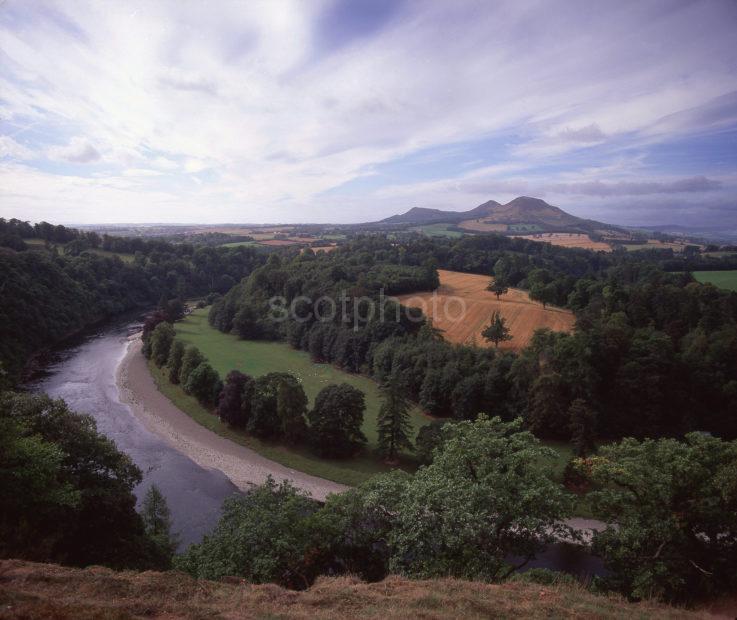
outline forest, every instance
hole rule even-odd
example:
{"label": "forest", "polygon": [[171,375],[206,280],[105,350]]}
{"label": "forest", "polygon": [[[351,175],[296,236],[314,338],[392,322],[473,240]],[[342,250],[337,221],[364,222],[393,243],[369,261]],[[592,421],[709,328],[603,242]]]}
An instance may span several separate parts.
{"label": "forest", "polygon": [[[366,372],[381,382],[396,381],[426,411],[436,417],[472,421],[481,411],[510,420],[520,415],[539,437],[569,440],[581,434],[609,440],[623,437],[680,436],[690,431],[707,431],[728,439],[737,435],[737,294],[696,283],[688,273],[666,273],[657,262],[630,255],[605,255],[490,235],[447,241],[419,239],[400,244],[376,236],[358,239],[328,255],[275,256],[213,304],[209,318],[213,327],[248,338],[284,339],[293,346],[309,352],[315,360],[333,363],[350,372]],[[447,344],[432,328],[407,319],[406,313],[386,312],[384,320],[364,320],[368,313],[348,303],[345,313],[324,321],[300,311],[281,323],[270,319],[268,300],[277,295],[288,301],[329,297],[337,301],[345,290],[352,296],[378,300],[379,291],[430,290],[437,286],[435,267],[486,273],[512,286],[529,289],[531,297],[568,307],[576,314],[576,330],[571,334],[538,331],[530,346],[518,354]],[[587,414],[571,416],[573,405]]]}

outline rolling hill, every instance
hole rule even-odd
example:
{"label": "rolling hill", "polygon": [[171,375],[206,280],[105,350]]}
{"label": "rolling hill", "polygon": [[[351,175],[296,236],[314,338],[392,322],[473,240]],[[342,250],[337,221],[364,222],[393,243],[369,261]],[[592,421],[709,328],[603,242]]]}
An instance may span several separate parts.
{"label": "rolling hill", "polygon": [[[437,223],[455,224],[462,228],[479,232],[488,231],[506,231],[515,232],[532,231],[536,232],[551,231],[590,232],[599,229],[612,229],[612,226],[574,216],[538,198],[522,196],[502,205],[493,199],[467,211],[446,211],[438,209],[415,207],[402,214],[395,215],[380,221],[379,224],[408,224],[419,225]],[[522,228],[515,230],[515,225]]]}

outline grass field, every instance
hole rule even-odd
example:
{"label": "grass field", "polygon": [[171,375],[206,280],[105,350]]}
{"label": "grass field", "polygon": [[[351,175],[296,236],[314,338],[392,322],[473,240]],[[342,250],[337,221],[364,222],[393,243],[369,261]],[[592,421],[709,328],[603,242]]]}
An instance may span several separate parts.
{"label": "grass field", "polygon": [[[260,441],[241,432],[230,429],[177,386],[172,386],[158,369],[152,368],[159,389],[183,411],[214,432],[252,448],[261,454],[284,465],[304,472],[348,485],[356,485],[374,474],[389,470],[374,452],[377,442],[376,421],[382,401],[378,383],[365,376],[346,373],[328,364],[314,364],[307,353],[295,350],[285,343],[241,340],[234,336],[217,331],[207,324],[207,309],[199,309],[176,324],[177,337],[185,343],[197,346],[223,378],[234,368],[256,377],[272,372],[290,372],[300,380],[312,405],[319,390],[329,384],[347,383],[359,389],[365,394],[366,404],[363,431],[368,440],[368,449],[363,456],[343,461],[322,460],[305,449],[290,448]],[[411,412],[413,439],[420,427],[430,422],[416,407]],[[404,468],[412,470],[416,466],[411,456],[406,456],[401,463]]]}
{"label": "grass field", "polygon": [[737,270],[731,270],[727,271],[697,271],[693,272],[693,276],[698,282],[705,283],[710,283],[719,288],[737,292]]}
{"label": "grass field", "polygon": [[440,224],[429,224],[412,228],[411,230],[416,231],[431,237],[439,237],[460,238],[464,234],[458,231],[448,230],[449,224],[438,223]]}
{"label": "grass field", "polygon": [[[536,329],[546,327],[558,331],[571,331],[576,320],[570,311],[552,307],[543,308],[542,304],[530,300],[527,293],[518,289],[512,289],[498,300],[494,294],[486,290],[491,277],[443,270],[439,270],[440,286],[435,293],[422,293],[399,296],[400,301],[407,306],[422,308],[425,315],[432,319],[434,327],[440,329],[444,337],[451,342],[482,346],[494,346],[482,339],[481,332],[489,325],[492,312],[498,310],[506,320],[513,339],[500,345],[500,348],[519,349],[527,345]],[[433,309],[433,297],[436,293],[436,301]]]}
{"label": "grass field", "polygon": [[[98,255],[110,257],[117,256],[125,262],[132,263],[135,255],[127,253],[117,253],[100,249],[90,249],[85,251]],[[45,251],[46,247],[46,240],[35,238],[30,239],[23,239],[27,246],[28,245],[30,250],[37,251]],[[58,245],[52,243],[51,247]],[[62,250],[61,246],[58,246],[60,251]]]}

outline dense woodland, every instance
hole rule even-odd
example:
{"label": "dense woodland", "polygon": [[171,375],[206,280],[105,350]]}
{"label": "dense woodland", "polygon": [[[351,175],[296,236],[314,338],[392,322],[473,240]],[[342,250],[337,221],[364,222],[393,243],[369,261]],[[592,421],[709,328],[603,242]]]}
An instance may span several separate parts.
{"label": "dense woodland", "polygon": [[[625,436],[680,436],[692,430],[708,431],[729,439],[737,435],[737,295],[695,282],[687,273],[666,273],[657,262],[630,255],[607,255],[490,235],[447,241],[419,239],[400,244],[374,236],[357,240],[328,255],[275,256],[215,303],[209,315],[212,326],[248,338],[281,338],[310,353],[315,360],[334,363],[350,372],[367,372],[382,382],[396,381],[429,413],[438,417],[473,420],[482,411],[508,420],[521,415],[533,431],[544,438],[569,439],[582,434],[609,440]],[[436,287],[435,267],[489,274],[510,285],[528,289],[534,298],[568,307],[576,313],[577,327],[573,335],[540,331],[528,348],[519,354],[447,344],[428,326],[424,327],[387,307],[384,322],[357,304],[349,303],[330,320],[319,320],[299,298],[332,298],[338,308],[344,291],[351,298],[366,297],[378,301],[381,287],[388,294]],[[296,306],[296,317],[274,322],[268,300],[277,295]],[[588,413],[571,417],[573,403]]]}
{"label": "dense woodland", "polygon": [[[46,250],[0,248],[0,358],[11,382],[17,380],[30,355],[57,342],[94,323],[131,309],[149,309],[161,299],[185,298],[225,292],[266,259],[250,247],[216,248],[133,239],[106,237],[99,238],[93,233],[83,233],[60,226],[41,224],[32,227],[26,223],[0,221],[0,234],[21,241],[28,236],[66,245]],[[125,261],[118,257],[87,251],[97,248],[134,255],[132,260]]]}

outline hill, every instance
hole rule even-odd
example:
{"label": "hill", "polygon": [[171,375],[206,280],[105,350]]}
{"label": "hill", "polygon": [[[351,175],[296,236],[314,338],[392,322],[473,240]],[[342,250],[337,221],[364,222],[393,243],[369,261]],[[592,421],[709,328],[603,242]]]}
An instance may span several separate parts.
{"label": "hill", "polygon": [[574,216],[538,198],[521,196],[504,205],[492,200],[484,203],[468,211],[452,211],[415,207],[404,213],[381,220],[380,224],[420,224],[443,223],[456,224],[463,228],[480,232],[493,231],[512,232],[570,231],[591,232],[596,229],[612,229],[608,225]]}
{"label": "hill", "polygon": [[81,569],[13,560],[0,561],[0,619],[53,618],[57,620],[152,618],[306,618],[400,619],[421,617],[426,619],[471,618],[544,618],[557,617],[580,618],[704,618],[709,616],[653,603],[632,604],[617,596],[594,595],[575,583],[548,585],[513,580],[499,585],[449,579],[414,581],[392,576],[379,583],[366,583],[347,577],[319,579],[308,591],[291,591],[272,584],[254,585],[235,578],[217,582],[194,579],[182,573],[115,571],[99,567]]}

